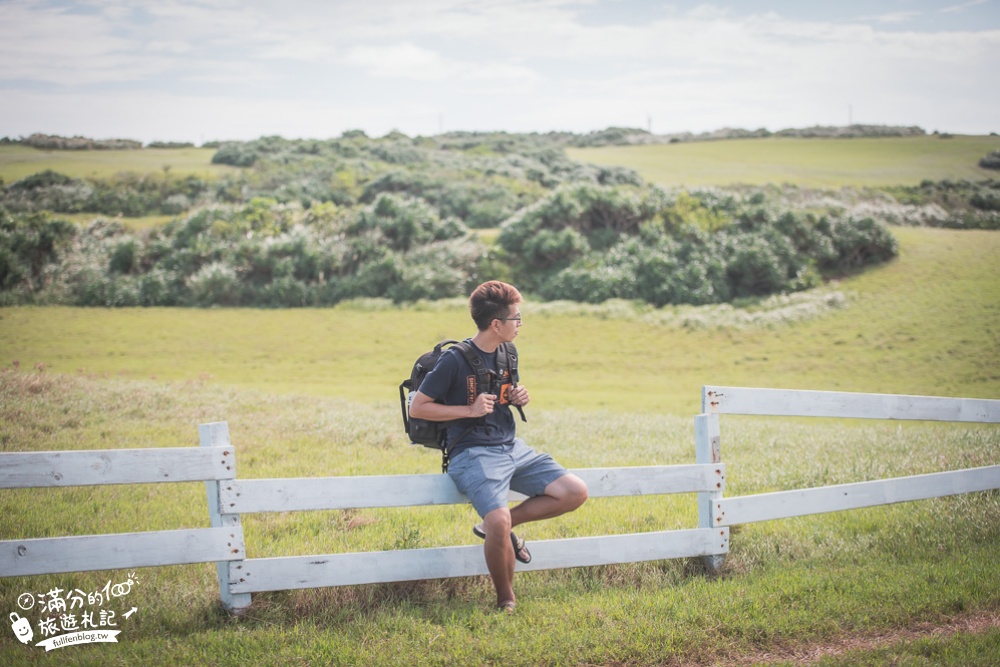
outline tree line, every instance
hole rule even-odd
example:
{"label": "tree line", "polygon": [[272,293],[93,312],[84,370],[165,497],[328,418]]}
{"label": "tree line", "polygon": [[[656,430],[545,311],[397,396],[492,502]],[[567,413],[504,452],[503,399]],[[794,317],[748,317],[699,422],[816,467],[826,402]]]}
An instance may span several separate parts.
{"label": "tree line", "polygon": [[[571,141],[621,140],[621,129],[579,137],[562,134],[452,133],[430,138],[410,138],[395,132],[375,140],[356,130],[330,140],[287,140],[277,137],[218,145],[214,161],[243,167],[216,179],[158,173],[82,180],[47,171],[3,186],[0,202],[0,304],[31,303],[118,306],[323,306],[358,297],[386,297],[398,302],[459,296],[486,277],[504,278],[543,298],[596,302],[611,298],[639,299],[654,304],[713,303],[809,288],[828,278],[894,257],[897,246],[883,223],[835,209],[794,210],[766,190],[667,190],[647,184],[632,170],[582,164],[568,159],[563,149]],[[1000,183],[963,183],[909,192],[912,199],[950,198],[974,212],[995,206]],[[168,213],[172,221],[145,231],[130,230],[114,217]],[[87,212],[106,215],[83,228],[59,218],[59,213]],[[485,243],[476,230],[499,227],[496,243]]]}
{"label": "tree line", "polygon": [[0,208],[0,304],[43,303],[101,306],[322,306],[360,297],[386,297],[399,302],[460,296],[488,276],[509,280],[544,298],[597,302],[610,298],[640,299],[654,304],[711,303],[809,288],[830,277],[894,257],[897,245],[885,226],[870,219],[839,218],[781,211],[754,197],[721,196],[712,192],[669,192],[651,186],[608,186],[587,183],[559,187],[505,221],[495,244],[487,244],[457,217],[444,217],[423,199],[392,193],[380,193],[372,203],[349,208],[326,202],[305,208],[260,197],[243,204],[210,205],[145,232],[130,231],[118,221],[99,218],[83,229],[48,213],[15,214]]}

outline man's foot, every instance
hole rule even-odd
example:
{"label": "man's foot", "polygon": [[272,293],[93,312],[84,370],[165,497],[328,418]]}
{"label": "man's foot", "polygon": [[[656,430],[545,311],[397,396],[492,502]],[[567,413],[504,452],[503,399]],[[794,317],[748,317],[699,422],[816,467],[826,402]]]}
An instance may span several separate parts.
{"label": "man's foot", "polygon": [[515,602],[513,600],[509,600],[502,603],[498,605],[498,612],[502,614],[512,614],[515,612],[516,606]]}
{"label": "man's foot", "polygon": [[[512,530],[510,536],[515,555],[516,560],[522,563],[530,563],[532,556],[526,545],[525,541],[517,536]],[[473,526],[473,533],[481,539],[485,539],[486,534],[482,523]]]}

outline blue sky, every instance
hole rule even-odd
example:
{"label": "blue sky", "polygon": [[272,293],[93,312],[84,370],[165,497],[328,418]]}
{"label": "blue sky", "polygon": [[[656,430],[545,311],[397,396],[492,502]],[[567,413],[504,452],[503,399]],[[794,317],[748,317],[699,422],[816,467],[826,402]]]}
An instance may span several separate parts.
{"label": "blue sky", "polygon": [[0,0],[0,137],[35,133],[199,142],[265,136],[327,138],[355,128],[377,137],[395,129],[414,137],[454,130],[523,132],[559,130],[587,132],[613,126],[642,127],[660,133],[712,131],[723,127],[771,129],[854,123],[918,125],[927,130],[983,135],[1000,129],[1000,0],[847,0],[836,2],[773,0],[718,2],[615,0],[175,0]]}

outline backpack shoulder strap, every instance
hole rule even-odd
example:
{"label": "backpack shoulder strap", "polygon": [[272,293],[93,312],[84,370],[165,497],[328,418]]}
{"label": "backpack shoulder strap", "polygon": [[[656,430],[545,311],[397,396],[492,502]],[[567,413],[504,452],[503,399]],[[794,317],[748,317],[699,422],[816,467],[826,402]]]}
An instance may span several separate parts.
{"label": "backpack shoulder strap", "polygon": [[504,343],[499,346],[497,358],[498,371],[502,372],[504,368],[509,371],[511,383],[516,386],[519,381],[518,368],[518,356],[516,347],[512,341],[511,343]]}
{"label": "backpack shoulder strap", "polygon": [[[518,366],[518,358],[516,346],[511,342],[501,344],[498,349],[497,358],[498,371],[502,372],[506,368],[509,372],[511,387],[516,387],[519,381]],[[520,405],[514,405],[522,421],[526,421],[526,417],[522,408]]]}
{"label": "backpack shoulder strap", "polygon": [[476,375],[476,395],[489,391],[490,384],[489,371],[480,355],[476,351],[468,340],[458,342],[454,345],[462,354]]}
{"label": "backpack shoulder strap", "polygon": [[[491,387],[490,371],[479,354],[474,350],[471,343],[467,340],[454,344],[455,348],[459,349],[476,374],[476,395],[490,391]],[[505,343],[498,346],[497,357],[497,366],[500,373],[505,368],[509,369],[511,384],[516,387],[519,378],[517,368],[517,351],[513,343]],[[521,406],[515,406],[522,420],[527,421]]]}

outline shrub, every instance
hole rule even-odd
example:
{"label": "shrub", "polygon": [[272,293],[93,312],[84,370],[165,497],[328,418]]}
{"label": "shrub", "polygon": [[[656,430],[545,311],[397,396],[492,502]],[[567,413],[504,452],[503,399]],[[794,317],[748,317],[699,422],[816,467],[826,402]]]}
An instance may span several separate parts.
{"label": "shrub", "polygon": [[756,234],[739,234],[728,239],[726,273],[735,297],[756,297],[779,292],[787,287],[789,268],[783,258],[787,254],[787,245],[780,235],[768,237]]}
{"label": "shrub", "polygon": [[378,197],[372,205],[359,211],[353,222],[346,231],[352,235],[362,235],[367,232],[371,232],[391,249],[404,252],[418,245],[459,237],[467,234],[469,230],[460,222],[453,219],[441,220],[434,209],[420,199],[408,199],[393,195],[382,194]]}
{"label": "shrub", "polygon": [[982,158],[979,162],[980,167],[988,169],[1000,169],[1000,150],[996,150],[991,152]]}
{"label": "shrub", "polygon": [[833,243],[837,253],[837,257],[832,267],[839,270],[853,269],[888,260],[898,255],[898,243],[885,226],[877,223],[871,217],[862,219],[849,219],[838,221],[833,227]]}
{"label": "shrub", "polygon": [[50,218],[43,214],[14,217],[0,206],[0,289],[10,289],[25,282],[29,289],[40,288],[43,275],[48,266],[59,261],[61,254],[78,233],[76,226],[64,220]]}
{"label": "shrub", "polygon": [[505,257],[522,285],[538,290],[545,299],[596,302],[612,298],[639,299],[660,307],[667,304],[706,304],[804,289],[820,284],[824,272],[835,273],[887,259],[896,254],[896,243],[885,227],[871,219],[831,219],[787,212],[775,213],[760,196],[742,197],[715,191],[667,193],[656,189],[609,191],[589,185],[561,189],[506,222],[499,239]]}
{"label": "shrub", "polygon": [[1000,191],[985,188],[973,194],[970,198],[970,205],[975,208],[982,211],[1000,211]]}
{"label": "shrub", "polygon": [[214,262],[204,266],[186,280],[190,305],[205,306],[219,305],[226,306],[233,306],[240,305],[242,301],[242,285],[233,268],[221,262]]}
{"label": "shrub", "polygon": [[130,237],[126,237],[114,243],[111,248],[109,262],[109,271],[114,274],[129,274],[133,273],[138,269],[141,253],[141,248],[139,242],[134,238]]}
{"label": "shrub", "polygon": [[258,158],[258,152],[253,145],[244,143],[222,143],[213,156],[211,162],[214,164],[226,164],[239,167],[249,167],[254,165]]}

